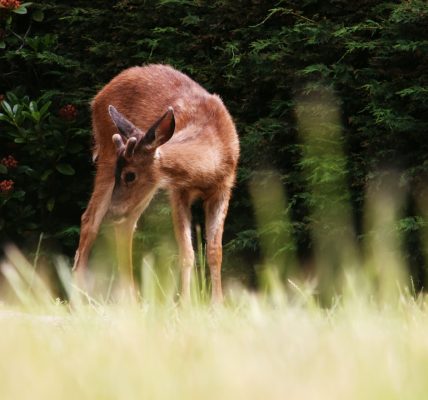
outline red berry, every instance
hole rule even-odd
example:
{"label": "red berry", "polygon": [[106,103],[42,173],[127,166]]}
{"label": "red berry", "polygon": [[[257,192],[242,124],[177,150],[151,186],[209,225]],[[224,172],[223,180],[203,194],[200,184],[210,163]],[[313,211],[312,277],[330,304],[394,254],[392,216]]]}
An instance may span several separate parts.
{"label": "red berry", "polygon": [[8,156],[1,159],[0,163],[10,169],[12,168],[16,168],[18,164],[18,161],[11,155]]}
{"label": "red berry", "polygon": [[0,0],[0,6],[7,9],[12,10],[19,8],[21,5],[21,4],[20,0]]}
{"label": "red berry", "polygon": [[65,120],[70,121],[74,120],[77,116],[77,109],[74,105],[70,104],[67,104],[60,109],[58,113],[61,118]]}
{"label": "red berry", "polygon": [[0,192],[8,192],[12,190],[13,190],[14,182],[13,180],[4,180],[0,181]]}

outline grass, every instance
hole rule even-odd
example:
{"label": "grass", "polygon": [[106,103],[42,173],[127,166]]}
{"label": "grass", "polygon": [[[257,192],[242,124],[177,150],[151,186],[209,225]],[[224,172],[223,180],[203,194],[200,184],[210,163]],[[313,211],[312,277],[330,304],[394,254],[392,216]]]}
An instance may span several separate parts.
{"label": "grass", "polygon": [[[225,305],[213,308],[198,298],[189,306],[179,306],[173,301],[159,301],[154,298],[142,298],[138,304],[81,299],[78,293],[68,293],[71,302],[55,300],[38,275],[31,273],[30,267],[15,249],[9,252],[10,263],[3,265],[3,270],[20,301],[19,305],[10,301],[0,307],[0,399],[287,399],[424,399],[428,390],[428,323],[427,298],[403,292],[386,302],[366,293],[355,293],[350,284],[347,293],[334,298],[333,307],[321,308],[310,288],[294,283],[265,295],[252,293],[238,288],[230,289]],[[146,285],[158,286],[158,281],[147,276]],[[66,281],[67,290],[74,290],[71,281]],[[30,282],[34,285],[30,291],[26,285]]]}
{"label": "grass", "polygon": [[[8,284],[10,296],[5,296],[6,284],[0,290],[4,302],[0,304],[0,399],[91,399],[223,399],[297,400],[424,399],[428,397],[428,299],[424,294],[415,294],[402,251],[402,241],[396,229],[405,193],[395,172],[367,186],[363,243],[355,241],[343,168],[335,168],[345,160],[340,145],[339,117],[330,94],[323,100],[304,100],[296,109],[306,155],[304,169],[314,200],[311,211],[314,260],[317,282],[313,284],[292,278],[302,269],[293,253],[293,237],[286,211],[288,207],[281,179],[277,173],[258,174],[249,186],[259,233],[264,268],[259,280],[261,291],[256,293],[236,286],[228,287],[225,305],[214,307],[209,306],[202,241],[198,232],[198,263],[200,267],[195,275],[192,305],[179,306],[175,300],[178,273],[169,268],[174,252],[167,243],[162,249],[160,259],[146,256],[141,263],[142,297],[138,303],[128,303],[116,292],[103,262],[99,263],[104,272],[96,276],[94,294],[83,293],[74,286],[69,268],[63,260],[57,259],[57,270],[67,302],[58,300],[43,275],[38,256],[30,264],[17,249],[9,248],[1,269]],[[420,203],[421,213],[428,217],[427,205]],[[428,233],[425,228],[422,240],[427,244]],[[327,116],[319,122],[320,109]]]}

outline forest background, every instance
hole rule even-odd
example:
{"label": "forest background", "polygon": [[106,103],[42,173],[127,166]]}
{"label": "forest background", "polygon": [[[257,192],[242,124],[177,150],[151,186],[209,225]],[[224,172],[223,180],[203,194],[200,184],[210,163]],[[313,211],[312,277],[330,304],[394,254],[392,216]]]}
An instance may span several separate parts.
{"label": "forest background", "polygon": [[[364,252],[364,239],[372,234],[366,219],[368,188],[384,188],[391,198],[397,199],[398,218],[391,228],[399,235],[404,257],[416,288],[423,288],[427,278],[426,220],[428,155],[427,129],[428,125],[428,2],[420,0],[397,1],[295,0],[263,1],[259,0],[59,1],[24,3],[14,0],[0,0],[0,208],[0,243],[14,242],[29,252],[37,252],[48,259],[53,252],[72,256],[78,241],[80,218],[91,192],[94,169],[91,159],[91,128],[89,102],[98,90],[120,71],[130,66],[151,63],[167,63],[186,73],[210,91],[220,95],[236,122],[241,142],[241,158],[237,182],[226,225],[224,244],[226,256],[224,267],[226,277],[234,277],[250,285],[257,285],[257,271],[264,256],[263,243],[268,243],[269,258],[287,272],[288,264],[297,263],[299,270],[312,271],[317,254],[329,254],[331,263],[340,266],[337,239],[351,234],[357,244],[357,252]],[[136,240],[136,251],[162,252],[159,238],[173,235],[166,198],[158,196],[142,220]],[[271,183],[276,188],[281,187],[281,208],[254,204],[254,192]],[[304,120],[314,121],[314,135],[304,136]],[[348,224],[334,223],[334,216],[348,214]],[[276,190],[266,186],[264,192],[275,197]],[[201,212],[196,206],[196,221],[202,223]],[[263,224],[257,223],[262,213]]]}

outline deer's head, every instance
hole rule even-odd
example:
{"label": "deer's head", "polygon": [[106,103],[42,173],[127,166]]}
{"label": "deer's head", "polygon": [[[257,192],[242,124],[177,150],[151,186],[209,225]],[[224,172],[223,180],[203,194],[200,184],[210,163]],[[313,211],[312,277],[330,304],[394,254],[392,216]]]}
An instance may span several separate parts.
{"label": "deer's head", "polygon": [[155,159],[156,149],[170,139],[174,132],[175,126],[174,112],[171,107],[144,133],[111,105],[109,109],[110,116],[119,131],[111,137],[116,148],[117,156],[115,175],[115,182],[109,210],[110,217],[117,222],[134,212],[141,212],[145,208],[155,192],[159,182],[158,172],[155,167]]}

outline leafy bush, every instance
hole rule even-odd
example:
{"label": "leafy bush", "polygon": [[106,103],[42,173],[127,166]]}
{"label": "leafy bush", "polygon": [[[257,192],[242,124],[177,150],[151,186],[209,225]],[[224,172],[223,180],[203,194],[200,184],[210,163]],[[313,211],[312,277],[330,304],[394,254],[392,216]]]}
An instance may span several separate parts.
{"label": "leafy bush", "polygon": [[[77,117],[77,112],[74,106],[68,105],[60,109],[57,116],[52,111],[52,99],[56,93],[47,92],[35,100],[30,100],[28,96],[20,94],[18,90],[14,92],[8,92],[1,104],[0,120],[2,124],[2,135],[7,145],[1,150],[9,154],[1,160],[0,173],[12,184],[1,192],[0,203],[2,210],[0,221],[0,227],[3,235],[10,240],[18,240],[34,232],[37,237],[40,232],[55,233],[58,237],[70,232],[69,227],[75,214],[67,215],[73,209],[73,205],[76,201],[75,190],[80,188],[74,178],[76,171],[72,165],[78,165],[79,155],[83,149],[83,140],[87,132],[75,127],[74,121]],[[78,211],[81,207],[74,207]]]}

